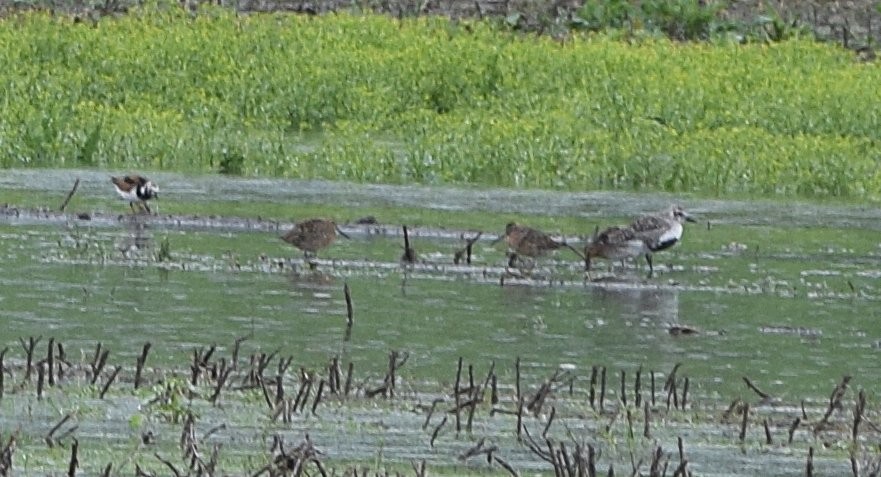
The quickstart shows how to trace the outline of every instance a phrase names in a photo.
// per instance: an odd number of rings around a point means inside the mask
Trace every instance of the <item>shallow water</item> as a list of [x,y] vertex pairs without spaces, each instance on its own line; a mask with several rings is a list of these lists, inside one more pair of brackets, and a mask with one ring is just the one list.
[[[746,375],[765,391],[794,408],[767,412],[783,430],[802,398],[820,410],[842,375],[854,375],[854,388],[865,387],[872,393],[881,377],[879,311],[881,264],[878,209],[854,206],[706,200],[654,195],[398,187],[152,174],[178,209],[219,198],[240,201],[324,204],[351,208],[351,218],[368,205],[399,209],[436,225],[414,228],[414,243],[422,263],[404,268],[398,262],[401,239],[397,227],[342,225],[353,240],[341,240],[320,255],[318,270],[309,270],[298,253],[276,238],[287,223],[238,227],[242,223],[221,217],[180,220],[187,217],[117,218],[128,206],[110,197],[105,172],[5,171],[0,176],[0,204],[29,193],[64,195],[74,175],[82,179],[78,196],[92,220],[22,208],[23,213],[0,215],[0,347],[9,346],[11,360],[21,360],[19,337],[52,336],[64,343],[69,353],[90,352],[98,341],[111,350],[111,362],[132,366],[144,342],[153,342],[152,365],[184,367],[194,348],[214,343],[226,354],[237,337],[247,336],[249,347],[294,356],[294,367],[320,368],[336,355],[366,376],[382,377],[391,349],[410,354],[400,376],[413,392],[451,385],[459,356],[483,373],[494,360],[502,380],[511,383],[515,358],[522,359],[524,380],[536,385],[562,365],[575,374],[582,389],[595,364],[632,375],[639,368],[666,373],[678,362],[690,380],[693,409],[718,414],[735,398],[754,399],[741,380]],[[656,257],[657,276],[648,280],[640,260],[609,272],[602,264],[588,283],[575,256],[564,251],[538,261],[528,275],[507,277],[503,250],[488,244],[498,231],[487,230],[470,265],[452,265],[452,254],[466,231],[446,228],[445,214],[469,212],[525,216],[572,216],[584,219],[585,229],[558,231],[575,239],[597,225],[661,208],[676,200],[704,221],[688,229],[683,244]],[[369,459],[377,442],[384,442],[386,460],[405,462],[419,457],[441,466],[469,445],[455,440],[441,440],[434,452],[426,448],[421,416],[357,408],[335,411],[327,420],[302,424],[344,460]],[[774,469],[778,475],[803,473],[804,449],[740,453],[715,426],[682,424],[693,466],[702,475],[751,475],[746,469]],[[480,427],[503,442],[511,462],[523,468],[547,470],[537,458],[510,440],[510,422],[485,418]],[[344,283],[350,286],[356,312],[351,340],[345,341]],[[817,455],[817,469],[847,469],[837,450]],[[334,430],[334,418],[354,422],[369,429],[342,437]],[[218,435],[227,439],[255,438],[260,429]],[[674,432],[660,433],[666,449],[675,448]],[[672,335],[676,326],[697,329],[696,335]],[[161,261],[157,257],[165,240],[172,256]],[[371,427],[371,419],[385,420],[384,426]],[[125,435],[124,418],[116,431]]]

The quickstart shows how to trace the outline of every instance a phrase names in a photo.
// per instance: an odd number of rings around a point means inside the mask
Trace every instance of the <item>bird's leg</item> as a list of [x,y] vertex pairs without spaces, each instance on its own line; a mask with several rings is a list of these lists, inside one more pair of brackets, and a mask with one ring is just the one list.
[[508,267],[512,268],[515,267],[515,263],[516,263],[518,258],[516,253],[511,253],[510,256],[508,263]]
[[130,207],[133,213],[136,213],[134,206],[134,201],[130,201]]
[[145,210],[148,214],[151,214],[152,212],[148,205],[146,201],[141,201],[141,204]]
[[648,253],[644,255],[649,266],[649,271],[648,278],[652,278],[653,276],[653,271],[652,254]]

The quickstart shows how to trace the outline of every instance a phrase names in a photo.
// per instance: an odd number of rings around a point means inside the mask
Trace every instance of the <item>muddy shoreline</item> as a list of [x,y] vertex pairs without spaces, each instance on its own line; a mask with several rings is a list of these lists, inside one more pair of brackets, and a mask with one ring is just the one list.
[[[546,25],[563,24],[574,16],[584,4],[584,0],[558,0],[551,2],[532,0],[394,0],[353,2],[349,0],[220,0],[213,2],[245,12],[292,12],[310,14],[323,14],[359,8],[395,16],[440,15],[456,18],[480,18],[487,17],[508,18],[515,14],[530,29],[545,30]],[[871,48],[881,42],[881,14],[877,2],[870,0],[815,0],[799,2],[785,2],[781,0],[730,0],[721,11],[721,19],[746,25],[755,24],[759,19],[777,16],[789,26],[804,26],[822,40],[835,42],[856,50]],[[25,9],[43,8],[49,10],[93,17],[124,12],[135,3],[128,0],[106,0],[96,3],[83,0],[39,0],[33,3],[23,3],[12,0],[0,0],[0,16]],[[205,0],[179,0],[191,8]]]

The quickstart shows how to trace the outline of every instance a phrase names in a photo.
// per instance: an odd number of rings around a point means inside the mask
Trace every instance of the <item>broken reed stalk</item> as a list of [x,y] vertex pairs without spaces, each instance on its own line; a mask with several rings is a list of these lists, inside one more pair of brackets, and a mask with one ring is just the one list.
[[402,225],[404,242],[404,252],[401,258],[402,261],[406,263],[411,263],[411,264],[416,262],[416,252],[411,246],[408,229],[406,225]]
[[445,425],[447,421],[447,417],[445,416],[444,416],[440,423],[435,427],[432,433],[430,441],[430,447],[434,448],[434,443],[444,425]]
[[344,388],[344,396],[348,396],[351,389],[351,385],[352,381],[354,364],[350,361],[348,364],[345,383]]
[[748,421],[749,411],[750,407],[748,403],[745,403],[742,409],[743,415],[739,437],[739,442],[743,443],[745,439]]
[[351,337],[351,332],[353,327],[354,321],[354,312],[350,289],[347,282],[344,285],[344,295],[346,306],[346,330],[344,340],[349,341]]
[[76,179],[71,189],[66,196],[62,203],[60,207],[60,212],[64,212],[68,204],[77,190],[80,183],[80,178],[76,178]]
[[54,361],[55,341],[54,337],[50,337],[48,344],[47,355],[46,359],[48,370],[48,384],[50,387],[55,385],[55,375],[54,368],[55,370]]
[[813,477],[813,460],[814,448],[811,446],[808,453],[806,465],[806,469],[805,473],[806,477]]
[[652,369],[650,372],[650,380],[651,388],[650,386],[651,394],[651,404],[653,408],[656,404],[655,397],[656,392],[655,379],[655,373]]
[[4,362],[5,356],[9,349],[7,345],[0,353],[0,399],[2,399],[4,394],[4,385],[5,373]]
[[854,419],[852,431],[852,439],[855,445],[858,439],[859,427],[861,423],[866,404],[866,398],[865,391],[862,389],[859,390],[857,403],[855,404],[854,415]]
[[116,366],[107,381],[104,385],[98,397],[103,400],[106,393],[116,378],[118,374],[122,367],[123,366]]
[[[592,444],[588,444],[587,474],[590,477],[596,477],[596,463],[595,465],[596,457],[596,451]],[[584,475],[584,472],[580,470],[579,475],[580,477]]]
[[72,416],[70,413],[67,413],[47,434],[44,438],[44,440],[49,448],[52,448],[57,442],[52,438],[56,431],[67,422]]
[[686,408],[688,394],[690,379],[686,376],[684,379],[682,396],[680,403],[680,410],[685,410]]
[[517,413],[516,428],[518,441],[522,439],[522,431],[523,427],[522,423],[523,407],[523,400],[521,388],[521,369],[520,371],[521,364],[520,357],[517,355],[515,362],[515,384],[516,406],[517,406],[516,413]]
[[136,369],[134,381],[134,389],[138,389],[141,383],[142,374],[145,363],[149,352],[152,345],[149,341],[143,345],[142,351],[136,362]]
[[634,394],[635,406],[637,409],[641,407],[641,402],[642,398],[641,393],[641,381],[642,365],[636,370],[634,389]]
[[552,405],[548,420],[543,430],[542,434],[542,438],[547,439],[547,434],[554,420],[556,412],[556,408]]
[[627,403],[626,392],[626,372],[623,368],[620,373],[620,397],[622,404],[626,407]]
[[760,397],[764,400],[770,399],[770,395],[765,392],[761,390],[753,383],[751,381],[748,377],[744,376],[742,378],[748,388],[754,392]]
[[512,475],[512,477],[520,477],[520,474],[507,462],[498,456],[496,455],[492,455],[493,460]]
[[649,438],[651,437],[650,430],[651,412],[649,407],[649,403],[646,401],[644,404],[644,431],[643,433],[644,437]]
[[153,454],[159,461],[171,470],[175,477],[181,477],[182,474],[180,472],[171,462],[161,457],[158,452]]
[[74,437],[73,442],[71,449],[71,455],[68,468],[68,477],[74,477],[76,474],[76,470],[79,464],[78,457],[78,440]]
[[841,402],[848,387],[851,376],[845,375],[842,380],[831,393],[827,409],[823,417],[815,427],[815,429],[822,429],[827,423],[833,412],[837,409],[841,407]]
[[599,411],[601,414],[604,410],[604,402],[606,390],[606,371],[607,371],[605,366],[601,367],[600,380],[600,388],[599,407]]
[[37,396],[38,400],[42,400],[44,381],[45,368],[45,364],[41,362],[37,365],[38,370],[37,391]]
[[92,371],[92,375],[90,384],[95,385],[98,378],[106,363],[109,354],[109,350],[104,350],[102,353],[102,345],[99,341],[96,346],[96,351],[90,366]]
[[238,357],[240,349],[241,343],[249,339],[245,336],[242,336],[235,339],[234,343],[234,347],[231,359],[231,365],[230,363],[232,369],[238,369]]
[[594,365],[592,367],[590,380],[589,391],[589,404],[592,409],[596,410],[595,404],[595,400],[596,388],[598,373],[598,366]]
[[457,367],[456,377],[454,385],[454,392],[455,414],[455,422],[457,435],[461,431],[460,410],[461,409],[460,402],[460,387],[461,377],[463,362],[463,358],[459,356]]
[[791,444],[793,440],[794,434],[794,433],[799,426],[802,420],[798,417],[796,417],[789,428],[788,433],[788,444]]
[[216,380],[215,388],[212,394],[208,399],[215,406],[221,392],[233,370],[233,365],[227,366],[225,359],[222,358],[220,362],[220,366]]
[[24,381],[29,382],[32,374],[33,364],[33,353],[36,346],[42,338],[42,334],[36,338],[30,336],[27,343],[21,338],[18,339],[26,355],[26,369],[24,379]]
[[628,435],[631,440],[634,438],[633,428],[632,415],[631,411],[628,407],[626,410],[626,418],[628,426]]
[[649,475],[653,477],[659,477],[662,475],[661,470],[661,459],[663,456],[663,449],[659,444],[652,453],[652,459],[651,459]]
[[422,426],[423,430],[427,429],[428,425],[429,425],[438,404],[445,402],[442,398],[437,398],[432,401],[431,406],[426,416],[426,418]]
[[311,414],[318,416],[316,411],[319,403],[320,403],[324,386],[326,381],[322,378],[319,382],[319,384],[311,409]]
[[65,365],[69,368],[72,367],[72,364],[66,360],[66,355],[62,344],[59,340],[56,344],[56,350],[55,359],[59,362],[57,370],[58,372],[58,378],[59,380],[64,378],[64,369],[63,365]]

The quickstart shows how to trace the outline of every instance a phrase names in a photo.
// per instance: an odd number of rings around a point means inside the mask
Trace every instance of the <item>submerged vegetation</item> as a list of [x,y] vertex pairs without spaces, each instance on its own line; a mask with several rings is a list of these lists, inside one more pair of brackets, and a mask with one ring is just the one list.
[[716,195],[725,193],[878,199],[881,189],[881,115],[878,111],[880,70],[837,47],[799,39],[771,44],[679,43],[649,35],[577,33],[563,41],[514,32],[487,21],[455,21],[434,17],[395,19],[377,15],[339,14],[313,17],[283,14],[238,15],[232,10],[205,7],[194,14],[178,8],[153,5],[92,24],[41,12],[21,13],[0,20],[0,82],[6,94],[0,108],[0,167],[100,167],[222,172],[226,174],[339,179],[363,182],[468,184],[569,189],[658,190]]

